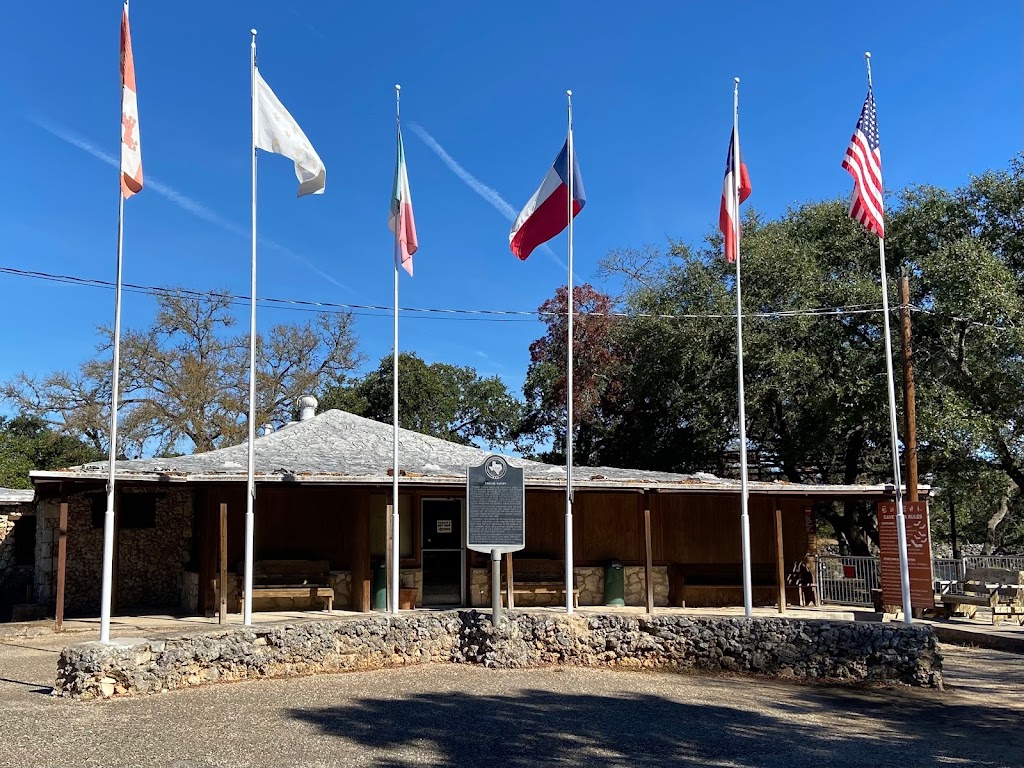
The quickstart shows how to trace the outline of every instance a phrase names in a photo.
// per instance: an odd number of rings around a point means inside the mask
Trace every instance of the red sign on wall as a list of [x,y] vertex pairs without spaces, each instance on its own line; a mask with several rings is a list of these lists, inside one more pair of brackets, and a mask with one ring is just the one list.
[[[912,608],[934,608],[934,590],[932,572],[932,557],[927,502],[904,502],[904,506]],[[902,605],[902,596],[898,539],[895,502],[879,502],[877,506],[880,546],[881,574],[884,605]]]

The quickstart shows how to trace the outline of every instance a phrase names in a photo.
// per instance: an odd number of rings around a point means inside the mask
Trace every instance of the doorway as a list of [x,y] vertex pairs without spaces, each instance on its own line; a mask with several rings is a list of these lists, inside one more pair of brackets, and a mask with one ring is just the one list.
[[422,603],[425,607],[458,606],[464,605],[465,593],[464,579],[465,567],[463,541],[463,500],[456,498],[424,498],[422,502]]

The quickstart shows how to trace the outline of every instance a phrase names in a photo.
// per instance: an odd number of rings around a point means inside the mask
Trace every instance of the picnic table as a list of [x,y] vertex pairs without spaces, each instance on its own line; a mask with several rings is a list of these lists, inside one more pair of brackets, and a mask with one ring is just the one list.
[[936,580],[944,614],[948,617],[957,612],[973,619],[979,606],[990,608],[993,626],[1008,617],[1015,619],[1024,626],[1024,571],[994,568],[966,569],[963,580]]

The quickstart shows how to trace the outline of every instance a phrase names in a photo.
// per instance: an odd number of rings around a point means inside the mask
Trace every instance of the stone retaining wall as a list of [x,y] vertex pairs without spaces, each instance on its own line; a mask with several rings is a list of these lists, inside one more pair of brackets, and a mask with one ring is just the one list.
[[[604,606],[604,567],[580,566],[574,568],[576,586],[579,590],[579,606]],[[626,605],[644,606],[646,602],[645,566],[624,566],[624,601]],[[489,568],[471,568],[470,579],[470,602],[473,607],[491,607],[491,572]],[[652,571],[655,606],[668,607],[669,586],[668,567],[664,565],[655,565]],[[547,594],[533,595],[521,593],[515,597],[517,607],[563,606],[563,597],[559,594]]]
[[744,619],[727,617],[583,615],[561,616],[509,611],[505,625],[495,630],[488,615],[474,611],[451,612],[311,621],[203,632],[158,639],[120,639],[111,644],[91,642],[65,648],[58,662],[55,695],[80,698],[149,693],[219,682],[389,667],[431,662],[474,663],[493,668],[521,668],[557,664],[606,667],[744,672],[774,676],[941,687],[941,660],[933,632],[929,626],[771,618]]

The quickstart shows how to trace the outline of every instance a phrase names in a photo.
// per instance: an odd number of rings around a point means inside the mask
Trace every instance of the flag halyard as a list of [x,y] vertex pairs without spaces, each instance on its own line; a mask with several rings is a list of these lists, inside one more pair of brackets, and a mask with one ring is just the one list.
[[848,215],[884,240],[884,206],[879,134],[876,108],[872,89],[870,86],[859,118],[842,164],[855,180]]
[[396,252],[396,258],[409,275],[413,276],[413,255],[418,249],[418,242],[402,136],[399,128],[397,140],[397,153],[395,175],[390,209],[389,228],[395,234],[398,245]]
[[122,89],[122,100],[120,166],[121,171],[120,184],[123,197],[127,199],[141,190],[143,185],[143,179],[136,86],[134,64],[129,23],[128,6],[126,1],[123,10],[121,25],[120,66]]

